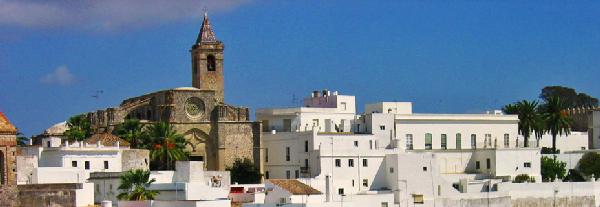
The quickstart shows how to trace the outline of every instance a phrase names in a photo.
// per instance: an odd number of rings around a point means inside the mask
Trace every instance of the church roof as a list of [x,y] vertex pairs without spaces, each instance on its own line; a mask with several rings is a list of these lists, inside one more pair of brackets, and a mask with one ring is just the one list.
[[297,180],[293,179],[269,179],[268,181],[275,185],[276,185],[294,195],[316,195],[321,194],[323,193]]
[[10,122],[5,115],[1,112],[0,113],[0,133],[16,133],[17,131],[16,127],[10,123]]
[[205,13],[204,18],[199,35],[198,36],[196,42],[196,44],[203,43],[213,43],[218,41],[211,27],[208,17],[207,13]]
[[84,142],[91,145],[95,144],[99,141],[101,141],[101,145],[106,146],[115,146],[118,141],[120,146],[130,146],[130,143],[120,138],[119,137],[109,133],[101,133],[99,134],[95,134],[88,138],[84,140]]

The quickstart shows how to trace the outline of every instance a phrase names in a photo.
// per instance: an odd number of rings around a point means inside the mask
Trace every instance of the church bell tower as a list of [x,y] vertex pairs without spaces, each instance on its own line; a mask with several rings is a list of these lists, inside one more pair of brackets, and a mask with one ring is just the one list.
[[215,90],[215,97],[218,102],[224,102],[224,90],[223,67],[223,55],[224,45],[221,41],[217,40],[209,21],[207,13],[205,13],[203,22],[195,44],[191,47],[192,69],[192,86],[204,90]]

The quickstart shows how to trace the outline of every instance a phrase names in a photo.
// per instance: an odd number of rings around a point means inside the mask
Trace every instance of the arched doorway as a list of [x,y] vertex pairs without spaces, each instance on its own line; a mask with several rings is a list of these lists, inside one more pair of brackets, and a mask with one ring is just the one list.
[[187,131],[184,135],[189,144],[187,145],[187,149],[190,153],[190,161],[204,161],[206,167],[208,158],[211,154],[210,147],[209,135],[201,130],[196,128],[194,128]]

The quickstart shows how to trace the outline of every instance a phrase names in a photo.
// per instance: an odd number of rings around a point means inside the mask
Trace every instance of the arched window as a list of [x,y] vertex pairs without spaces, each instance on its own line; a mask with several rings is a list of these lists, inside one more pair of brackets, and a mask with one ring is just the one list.
[[472,149],[476,149],[477,144],[476,143],[477,139],[476,141],[476,134],[471,134],[471,147]]
[[216,69],[216,61],[215,56],[211,54],[207,56],[207,70],[210,71],[215,71]]

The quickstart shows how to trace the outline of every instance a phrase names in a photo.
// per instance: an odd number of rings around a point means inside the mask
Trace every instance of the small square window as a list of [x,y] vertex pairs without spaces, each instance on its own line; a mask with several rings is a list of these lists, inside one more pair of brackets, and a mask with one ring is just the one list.
[[427,167],[425,166],[421,169],[423,169],[423,171],[427,171]]
[[363,184],[362,182],[363,187],[368,187],[368,179],[363,179]]
[[380,130],[385,130],[385,125],[380,125]]
[[391,173],[394,173],[394,168],[389,168],[389,172]]
[[358,147],[359,144],[358,141],[354,141],[354,146],[357,147]]
[[338,190],[338,194],[340,195],[344,195],[344,189],[343,188],[339,188]]
[[90,169],[90,161],[85,161],[84,166],[85,164],[85,169],[88,170]]
[[363,159],[362,163],[363,161],[362,165],[363,163],[363,167],[367,167],[368,165],[368,160],[367,159]]
[[529,162],[525,162],[524,165],[525,168],[531,168],[531,163]]
[[354,159],[349,159],[348,162],[348,167],[354,167]]
[[337,167],[341,167],[341,160],[339,159],[335,159],[335,166]]
[[77,161],[72,161],[72,167],[77,167]]

